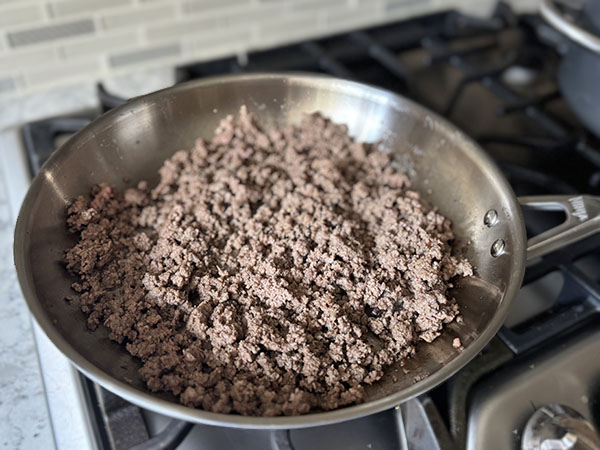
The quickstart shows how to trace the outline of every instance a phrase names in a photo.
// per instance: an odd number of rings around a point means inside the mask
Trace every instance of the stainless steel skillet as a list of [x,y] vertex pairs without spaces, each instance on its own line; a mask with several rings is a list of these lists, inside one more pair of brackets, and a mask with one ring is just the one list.
[[[15,232],[15,262],[22,290],[33,315],[50,339],[81,371],[111,391],[143,407],[187,421],[246,428],[295,428],[342,421],[388,409],[439,384],[467,363],[497,333],[520,286],[526,261],[596,232],[600,223],[600,199],[588,196],[516,198],[501,172],[474,142],[442,118],[412,102],[390,92],[356,83],[317,75],[257,74],[218,77],[180,85],[135,99],[99,118],[74,136],[51,157],[34,180],[22,205]],[[149,393],[137,373],[140,364],[117,344],[109,340],[106,331],[88,332],[84,316],[77,304],[66,304],[64,297],[71,294],[70,279],[62,266],[63,253],[74,241],[65,228],[65,207],[78,195],[89,191],[90,186],[104,181],[123,189],[142,179],[156,182],[158,167],[176,150],[190,148],[197,136],[210,137],[222,116],[237,113],[243,103],[266,125],[296,123],[303,113],[319,111],[336,122],[347,124],[352,135],[362,141],[381,141],[383,148],[393,153],[402,167],[408,168],[415,186],[453,222],[459,244],[467,244],[467,256],[476,269],[476,276],[461,282],[454,291],[465,322],[453,325],[431,345],[422,346],[407,366],[407,376],[397,366],[390,369],[385,378],[368,389],[366,403],[333,411],[293,417],[265,418],[218,414],[184,407],[169,396]],[[541,209],[563,209],[568,217],[564,224],[527,242],[519,203]],[[462,352],[452,347],[452,339],[459,335],[465,348]]]

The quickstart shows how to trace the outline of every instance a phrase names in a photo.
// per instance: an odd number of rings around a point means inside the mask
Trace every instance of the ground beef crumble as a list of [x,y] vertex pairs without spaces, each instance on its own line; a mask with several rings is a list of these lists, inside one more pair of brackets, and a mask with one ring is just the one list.
[[458,314],[457,303],[446,294],[453,277],[472,275],[468,261],[451,256],[452,224],[411,190],[408,178],[391,167],[389,155],[368,144],[358,143],[349,137],[345,125],[337,125],[318,114],[306,115],[299,125],[265,132],[243,106],[237,120],[229,116],[221,122],[212,141],[198,140],[191,151],[177,151],[160,169],[160,182],[153,190],[144,182],[122,193],[105,184],[93,188],[90,201],[81,195],[68,209],[67,226],[80,239],[66,254],[67,269],[78,278],[73,284],[90,329],[103,325],[110,330],[110,336],[143,362],[140,374],[150,390],[171,392],[185,405],[216,412],[266,416],[303,414],[313,410],[329,410],[362,401],[364,386],[380,380],[386,367],[411,356],[418,341],[432,342]]

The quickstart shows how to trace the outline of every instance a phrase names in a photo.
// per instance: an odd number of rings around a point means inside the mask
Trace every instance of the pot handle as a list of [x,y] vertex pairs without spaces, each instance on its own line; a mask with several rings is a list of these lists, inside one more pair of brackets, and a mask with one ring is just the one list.
[[600,197],[584,195],[573,196],[567,195],[552,195],[548,196],[533,196],[519,197],[518,200],[521,206],[538,210],[553,211],[564,211],[567,219],[561,224],[527,240],[527,260],[534,259],[590,236],[600,231]]
[[581,46],[597,54],[600,54],[600,38],[597,36],[581,28],[572,22],[567,20],[560,12],[554,3],[554,0],[540,0],[540,12],[546,21],[559,31]]

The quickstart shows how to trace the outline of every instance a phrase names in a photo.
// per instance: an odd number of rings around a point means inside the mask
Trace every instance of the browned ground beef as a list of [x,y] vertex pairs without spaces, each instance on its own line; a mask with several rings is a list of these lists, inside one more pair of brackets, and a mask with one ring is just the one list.
[[452,231],[449,221],[422,201],[418,193],[411,190],[407,177],[390,167],[390,157],[372,145],[354,142],[343,125],[337,125],[317,114],[306,116],[299,125],[265,133],[243,107],[239,119],[225,118],[211,141],[198,140],[193,150],[176,152],[160,169],[161,182],[151,190],[145,181],[121,194],[106,184],[93,188],[90,201],[81,196],[68,208],[68,228],[80,237],[78,243],[66,253],[67,268],[80,280],[73,284],[92,330],[102,324],[110,329],[110,336],[143,362],[140,374],[152,391],[170,391],[186,405],[217,412],[267,416],[303,414],[315,409],[328,410],[362,401],[364,386],[378,381],[388,365],[412,356],[417,341],[431,342],[458,313],[458,306],[446,293],[453,277],[473,274],[469,262],[451,256]]

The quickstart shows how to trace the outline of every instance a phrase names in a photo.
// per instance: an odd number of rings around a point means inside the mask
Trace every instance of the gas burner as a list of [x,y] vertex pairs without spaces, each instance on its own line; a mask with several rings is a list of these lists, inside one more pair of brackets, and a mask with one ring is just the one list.
[[[600,374],[600,360],[594,356],[600,351],[600,329],[590,324],[575,335],[560,337],[525,356],[514,357],[507,363],[498,365],[496,369],[478,380],[469,391],[467,430],[465,448],[472,449],[500,450],[528,448],[523,445],[534,445],[535,439],[554,438],[559,439],[563,437],[556,425],[565,424],[562,420],[571,410],[578,411],[573,417],[583,417],[597,429],[598,423],[597,408],[598,388],[597,381]],[[560,410],[553,406],[548,406],[540,412],[541,407],[555,403],[569,406]],[[580,422],[576,426],[586,436],[590,436]],[[547,442],[543,448],[553,449],[552,442]],[[552,415],[556,416],[556,424],[552,426]]]
[[600,437],[589,421],[585,420],[583,416],[574,409],[564,405],[556,404],[550,404],[541,407],[531,416],[526,425],[522,440],[522,450],[600,450]]

